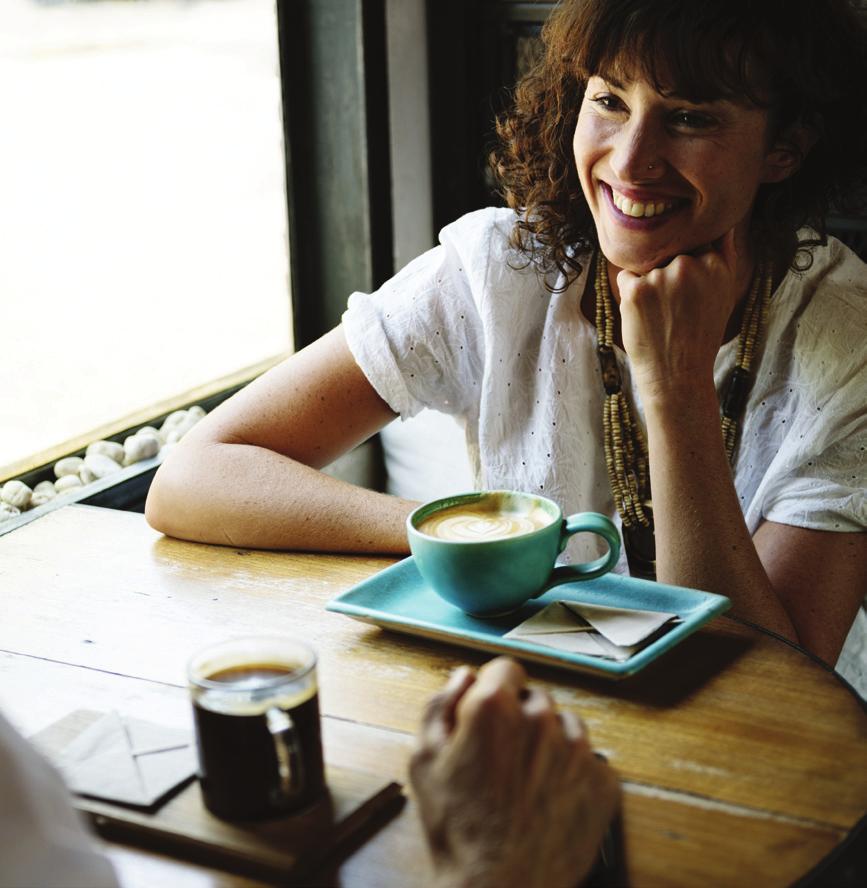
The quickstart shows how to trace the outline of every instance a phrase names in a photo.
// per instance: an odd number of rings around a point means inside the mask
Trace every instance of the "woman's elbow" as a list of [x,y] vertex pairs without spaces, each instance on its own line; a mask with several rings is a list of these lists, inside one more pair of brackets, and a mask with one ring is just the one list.
[[147,523],[156,531],[169,535],[174,535],[171,521],[172,509],[171,503],[172,499],[172,492],[166,488],[170,487],[160,477],[160,470],[158,470],[149,488],[146,499],[144,512]]
[[190,538],[190,528],[185,525],[184,516],[188,516],[193,505],[193,493],[188,474],[172,455],[158,469],[150,485],[145,504],[145,519],[154,530],[170,536]]

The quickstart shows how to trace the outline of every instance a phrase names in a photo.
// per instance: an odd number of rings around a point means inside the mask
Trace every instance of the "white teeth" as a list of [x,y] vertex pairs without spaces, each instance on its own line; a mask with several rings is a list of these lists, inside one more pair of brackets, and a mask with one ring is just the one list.
[[633,200],[620,194],[612,189],[613,201],[618,210],[624,214],[636,218],[648,218],[660,215],[673,207],[673,202],[669,201],[650,201],[646,202]]

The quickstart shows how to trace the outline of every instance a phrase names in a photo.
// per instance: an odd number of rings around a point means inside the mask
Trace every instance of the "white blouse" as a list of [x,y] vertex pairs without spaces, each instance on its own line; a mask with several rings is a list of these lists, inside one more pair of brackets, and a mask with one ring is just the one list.
[[[539,271],[508,246],[508,238],[516,217],[512,210],[492,208],[470,213],[441,230],[440,245],[420,256],[373,294],[353,293],[342,323],[355,360],[379,394],[404,420],[427,408],[454,415],[463,425],[476,487],[533,490],[557,501],[567,514],[590,510],[602,512],[618,522],[605,467],[601,423],[603,391],[596,353],[595,327],[580,312],[587,270],[563,292],[550,294]],[[867,351],[867,265],[833,238],[826,247],[814,248],[812,265],[806,273],[788,273],[770,300],[765,340],[743,419],[733,479],[750,534],[765,520],[807,528],[847,532],[867,529],[865,486],[867,458]],[[867,632],[852,632],[845,652],[856,654],[847,669],[850,681],[859,677],[867,690]],[[714,365],[718,391],[733,367],[738,343],[733,339],[721,348]],[[585,560],[598,555],[601,545],[583,534],[571,542],[564,560]],[[624,351],[616,350],[624,387],[641,413]],[[867,631],[867,616],[858,615]]]

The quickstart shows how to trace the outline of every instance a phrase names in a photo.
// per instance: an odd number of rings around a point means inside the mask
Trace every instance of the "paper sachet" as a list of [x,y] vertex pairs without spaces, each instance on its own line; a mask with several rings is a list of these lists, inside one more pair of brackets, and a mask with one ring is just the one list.
[[679,615],[672,613],[620,608],[561,600],[550,604],[508,632],[504,638],[526,641],[567,652],[622,661],[626,660],[647,644],[664,625],[679,621]]
[[195,748],[190,732],[119,715],[113,710],[84,729],[54,758],[71,790],[79,794],[144,807],[153,806],[164,796],[192,776],[197,768]]

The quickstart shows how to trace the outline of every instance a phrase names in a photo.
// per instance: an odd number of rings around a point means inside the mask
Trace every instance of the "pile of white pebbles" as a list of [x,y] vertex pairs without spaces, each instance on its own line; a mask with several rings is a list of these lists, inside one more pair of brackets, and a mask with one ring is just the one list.
[[87,446],[84,457],[71,456],[60,459],[54,466],[55,481],[45,480],[32,487],[19,480],[9,480],[0,487],[0,522],[13,518],[24,512],[42,505],[65,493],[82,488],[138,462],[164,453],[176,443],[205,415],[205,410],[196,404],[188,409],[177,410],[167,416],[160,428],[145,426],[126,438],[123,443],[106,440],[95,441]]

